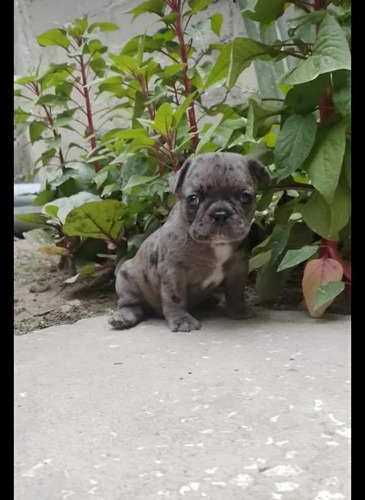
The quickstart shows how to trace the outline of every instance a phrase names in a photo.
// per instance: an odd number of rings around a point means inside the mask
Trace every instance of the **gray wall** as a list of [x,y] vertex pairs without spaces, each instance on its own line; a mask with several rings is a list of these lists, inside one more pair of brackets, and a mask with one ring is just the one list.
[[[15,38],[14,42],[15,50],[15,75],[20,75],[28,72],[30,67],[38,65],[41,61],[41,67],[46,67],[49,62],[59,62],[61,53],[60,49],[51,47],[41,49],[36,41],[36,37],[45,31],[59,26],[70,21],[74,18],[88,14],[90,21],[108,21],[116,23],[121,30],[103,35],[104,40],[110,47],[112,52],[117,52],[129,38],[142,33],[153,33],[158,27],[155,16],[143,15],[132,22],[132,16],[125,13],[142,2],[139,0],[15,0]],[[199,15],[202,19],[216,12],[222,13],[224,18],[220,40],[213,34],[211,42],[226,41],[238,36],[245,36],[241,15],[236,4],[233,0],[218,0],[209,6],[208,10]],[[42,153],[42,147],[38,144],[31,148],[26,144],[28,139],[23,137],[16,137],[15,142],[15,181],[24,181],[35,159]],[[256,88],[256,80],[253,68],[249,68],[242,75],[239,81],[239,87],[232,92],[231,100],[234,100]],[[223,89],[215,89],[206,98],[206,103],[212,103],[222,95]]]

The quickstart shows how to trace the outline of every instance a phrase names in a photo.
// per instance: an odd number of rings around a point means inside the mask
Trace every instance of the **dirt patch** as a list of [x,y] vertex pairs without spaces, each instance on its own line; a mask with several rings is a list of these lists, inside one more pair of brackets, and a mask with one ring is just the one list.
[[14,328],[15,334],[21,334],[59,324],[71,324],[81,319],[107,313],[116,307],[116,295],[113,289],[98,289],[86,288],[85,284],[65,285],[64,282],[68,275],[57,267],[59,258],[43,254],[29,241],[21,239],[14,239]]
[[[28,240],[14,239],[14,332],[18,335],[60,324],[71,324],[81,319],[98,315],[107,314],[116,307],[117,299],[113,286],[98,288],[90,288],[87,283],[68,285],[63,284],[68,275],[57,267],[59,258],[43,254]],[[291,279],[276,300],[270,304],[262,304],[256,291],[253,282],[249,283],[246,292],[248,302],[252,305],[262,305],[267,308],[279,310],[294,310],[303,309],[301,285],[301,274],[299,270]],[[340,314],[350,314],[350,303],[345,295],[341,294],[328,310]]]

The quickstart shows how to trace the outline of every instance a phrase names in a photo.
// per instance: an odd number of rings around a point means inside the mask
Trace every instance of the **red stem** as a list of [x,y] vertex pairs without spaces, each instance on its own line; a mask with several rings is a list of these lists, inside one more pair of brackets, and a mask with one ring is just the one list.
[[[155,111],[151,103],[147,103],[149,96],[148,85],[143,77],[136,76],[141,86],[143,98],[147,104],[148,113],[151,121],[154,121],[155,115]],[[158,166],[159,172],[160,177],[162,177],[164,173],[164,168],[162,159],[160,153],[160,148],[158,142],[159,141],[155,141],[154,147],[155,151],[155,154]]]
[[[87,117],[88,123],[89,135],[91,135],[91,145],[92,151],[94,151],[93,155],[95,154],[95,150],[97,146],[93,121],[92,110],[90,100],[89,92],[87,86],[87,80],[84,60],[82,54],[79,60],[82,79],[83,90],[86,107]],[[94,169],[96,173],[100,171],[100,165],[99,161],[95,160],[94,163]]]
[[173,141],[171,136],[170,136],[168,132],[167,134],[164,138],[167,144],[168,151],[173,167],[173,171],[176,173],[178,171],[179,167],[179,165],[174,155],[172,150],[173,148]]
[[[182,12],[181,5],[179,1],[175,2],[171,2],[170,6],[177,15],[176,19],[174,23],[175,32],[177,37],[180,48],[180,52],[181,60],[185,65],[183,69],[183,78],[185,93],[186,98],[191,92],[191,82],[188,76],[188,61],[184,39],[184,35],[182,27],[181,16]],[[199,142],[199,138],[197,134],[197,124],[194,105],[194,100],[192,100],[188,109],[188,114],[190,127],[190,131],[193,135],[192,136],[192,141],[194,150],[196,149]]]
[[[45,105],[41,105],[44,110],[46,114],[47,119],[51,128],[52,128],[53,135],[56,139],[57,133],[53,126],[53,120],[52,115],[50,110],[47,110],[47,108]],[[61,166],[65,164],[63,153],[61,148],[60,147],[58,152],[61,165]],[[40,96],[38,83],[34,83],[33,86],[35,94],[38,96]]]

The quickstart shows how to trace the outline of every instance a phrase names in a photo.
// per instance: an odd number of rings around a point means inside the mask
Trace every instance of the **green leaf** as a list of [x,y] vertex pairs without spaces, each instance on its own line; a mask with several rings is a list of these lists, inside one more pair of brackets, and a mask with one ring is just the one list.
[[42,191],[41,191],[34,200],[33,199],[32,205],[37,206],[41,206],[49,202],[55,198],[55,192],[47,189]]
[[321,98],[329,81],[328,74],[318,75],[316,79],[302,84],[296,85],[287,92],[284,104],[289,106],[291,112],[305,114],[312,112],[317,108]]
[[295,198],[279,206],[277,205],[275,210],[274,217],[275,223],[280,224],[284,224],[288,222],[292,214],[300,211],[301,205],[299,205],[297,196]]
[[64,81],[56,86],[55,88],[55,92],[58,97],[64,98],[68,99],[70,96],[73,89],[73,86],[71,82]]
[[253,257],[249,260],[249,273],[250,273],[254,270],[262,267],[270,261],[272,254],[272,252],[273,251],[270,250],[260,253]]
[[39,79],[40,84],[43,91],[47,89],[55,86],[65,82],[75,70],[75,65],[61,64],[55,64],[51,63],[46,71]]
[[65,34],[66,32],[60,29],[54,29],[47,31],[41,35],[40,34],[37,38],[39,45],[44,46],[59,46],[68,49],[70,45],[70,42]]
[[215,0],[189,0],[188,5],[189,3],[190,10],[191,8],[190,14],[195,14],[206,9],[210,3],[211,3]]
[[251,65],[255,59],[266,60],[271,60],[275,58],[284,56],[278,49],[264,44],[248,38],[235,38],[229,44],[216,46],[221,51],[209,75],[205,84],[205,89],[224,79],[227,79],[227,86],[230,90],[235,84],[242,71]]
[[194,24],[189,26],[186,31],[186,35],[192,40],[194,41],[194,50],[205,51],[209,48],[209,40],[211,33],[211,23],[209,19],[199,21]]
[[348,43],[344,32],[341,27],[332,15],[327,14],[322,22],[313,47],[313,55],[302,62],[288,73],[284,79],[285,83],[294,85],[304,83],[313,80],[322,74],[344,69],[351,70],[351,56]]
[[33,145],[34,143],[42,138],[42,134],[46,127],[44,123],[35,121],[30,124],[29,130],[30,140]]
[[144,2],[128,12],[129,14],[133,14],[133,20],[142,14],[147,13],[153,13],[162,16],[164,11],[165,5],[165,1],[163,0],[149,0],[145,2]]
[[108,47],[103,44],[98,40],[97,39],[95,40],[91,40],[86,44],[84,46],[83,53],[87,53],[91,55],[93,59],[96,55],[96,57],[100,57],[101,54],[103,54],[108,51]]
[[138,35],[127,42],[123,48],[120,54],[123,55],[135,56],[139,52],[140,42],[141,38],[143,38],[144,52],[153,52],[157,51],[162,47],[163,43],[163,39],[154,39],[153,37],[146,35]]
[[263,211],[267,209],[272,201],[273,196],[275,192],[275,188],[267,188],[263,193],[261,197],[257,203],[256,208],[257,211]]
[[49,140],[47,138],[47,146],[52,149],[58,149],[61,147],[62,137],[60,134],[57,134],[56,137],[54,137]]
[[19,220],[26,223],[33,224],[38,224],[43,226],[47,226],[47,223],[48,217],[43,214],[39,213],[26,213],[24,214],[17,214],[16,217]]
[[245,10],[243,13],[244,16],[255,21],[265,24],[268,24],[282,16],[286,7],[290,4],[285,0],[258,0],[255,5],[254,11],[249,10]]
[[82,17],[84,18],[79,19],[75,19],[74,22],[76,26],[80,31],[80,34],[84,34],[85,31],[88,25],[88,20],[87,16]]
[[314,312],[323,307],[324,305],[329,304],[343,291],[345,287],[345,283],[341,281],[332,281],[318,288],[314,299],[313,308]]
[[145,129],[140,128],[137,128],[133,129],[113,129],[109,131],[105,134],[104,135],[101,142],[103,143],[107,143],[108,142],[112,139],[131,139],[144,137],[148,137],[148,134]]
[[160,21],[164,22],[166,25],[170,25],[170,24],[174,23],[177,17],[177,13],[176,12],[172,12],[168,14],[162,17],[161,17]]
[[275,261],[281,254],[284,250],[287,244],[290,234],[292,226],[291,222],[284,224],[277,224],[274,229],[271,238],[272,260]]
[[307,260],[315,254],[318,250],[319,246],[305,246],[297,250],[288,250],[276,271],[280,272],[285,269],[287,269],[296,266],[301,263]]
[[69,123],[73,120],[73,116],[74,114],[77,110],[77,108],[73,108],[75,109],[67,110],[57,115],[55,119],[54,120],[54,128],[63,127],[70,124]]
[[123,225],[123,218],[126,213],[126,208],[124,204],[115,200],[102,200],[93,202],[86,203],[79,207],[72,210],[67,216],[66,221],[63,227],[63,231],[70,236],[77,236],[94,238],[99,239],[109,239],[113,241],[118,241]]
[[105,186],[101,194],[101,197],[108,196],[115,192],[119,191],[121,187],[119,183],[110,183]]
[[258,101],[252,98],[248,100],[249,105],[246,128],[246,138],[253,141],[258,138],[266,135],[271,129],[272,125],[278,122],[278,116],[281,111],[281,107],[266,104]]
[[37,104],[45,105],[53,107],[59,106],[63,106],[67,104],[67,100],[64,96],[60,95],[59,95],[48,94],[44,95],[38,99]]
[[127,183],[122,190],[127,191],[132,189],[132,188],[152,182],[156,177],[145,176],[139,175],[131,175]]
[[19,123],[21,123],[27,120],[27,119],[30,115],[30,114],[25,112],[20,108],[18,108],[14,110],[14,120],[16,124]]
[[81,206],[89,202],[97,202],[101,201],[97,195],[87,192],[80,192],[76,194],[68,197],[64,197],[53,200],[42,208],[43,212],[50,214],[50,215],[56,213],[57,217],[63,225],[64,224],[68,215],[72,210]]
[[106,170],[102,170],[96,175],[95,175],[94,179],[93,179],[97,187],[97,189],[101,189],[100,188],[106,180],[108,177],[108,171]]
[[140,73],[140,66],[136,60],[129,56],[124,55],[120,55],[118,56],[113,54],[109,54],[110,59],[111,59],[116,67],[122,71],[128,74],[136,74]]
[[99,77],[100,77],[104,76],[106,69],[106,64],[103,58],[101,57],[96,57],[91,60],[90,65],[95,74]]
[[51,159],[55,157],[56,151],[54,148],[52,148],[43,152],[36,162],[35,163],[36,166],[41,160],[43,166],[47,165]]
[[323,9],[317,11],[313,11],[305,14],[301,14],[295,17],[288,20],[292,23],[292,26],[289,28],[288,33],[290,37],[300,36],[303,37],[306,33],[307,35],[308,25],[313,24],[320,24],[326,15],[328,11]]
[[218,13],[215,14],[211,16],[211,28],[214,33],[218,36],[220,36],[220,32],[223,21],[223,17],[222,14]]
[[154,128],[163,135],[167,135],[168,132],[171,127],[172,123],[173,110],[170,103],[165,102],[157,109],[154,121]]
[[56,205],[48,204],[43,207],[43,212],[48,215],[56,219],[58,211],[59,207]]
[[15,83],[22,86],[32,82],[35,82],[37,79],[37,75],[28,75],[26,76],[15,79]]
[[275,166],[278,181],[282,180],[289,176],[301,167],[305,160],[308,156],[315,142],[317,127],[316,118],[311,114],[306,116],[294,114],[287,119],[281,129],[276,142],[275,153]]
[[[211,144],[210,141],[215,131],[218,127],[220,123],[220,122],[217,123],[213,125],[208,123],[204,126],[203,130],[199,133],[200,140],[196,149],[196,154],[200,154],[204,152],[208,152],[205,149],[206,146]],[[217,149],[216,145],[214,150]]]
[[99,271],[101,266],[97,264],[89,264],[87,265],[82,267],[77,274],[65,280],[64,283],[68,284],[72,284],[79,280],[84,279],[93,274],[94,274]]
[[231,48],[230,44],[224,46],[220,49],[220,53],[217,59],[206,80],[205,84],[204,89],[206,89],[219,82],[227,78],[230,61]]
[[231,43],[231,50],[227,82],[228,89],[230,89],[234,86],[243,70],[250,66],[255,59],[266,60],[271,60],[279,56],[281,57],[278,50],[274,48],[247,38],[236,38]]
[[164,78],[167,79],[179,72],[180,70],[186,66],[186,63],[175,63],[177,64],[173,64],[164,68],[163,75],[164,73]]
[[262,301],[265,302],[269,302],[276,299],[284,285],[290,274],[290,270],[286,270],[280,273],[277,273],[278,262],[271,260],[261,268],[257,277],[256,288]]
[[188,96],[184,101],[183,104],[178,107],[175,112],[172,119],[172,126],[174,130],[176,129],[181,121],[182,118],[196,95],[196,92],[194,92]]
[[349,189],[344,183],[340,183],[337,188],[335,194],[332,204],[330,206],[318,192],[313,193],[309,201],[307,202],[302,211],[303,220],[314,232],[329,240],[336,241],[338,238],[338,232],[346,226],[350,218],[351,212],[351,194]]
[[132,141],[128,150],[130,152],[136,151],[142,149],[146,149],[144,148],[152,146],[155,144],[155,140],[147,136],[140,136],[142,137],[137,137]]
[[148,160],[145,156],[141,156],[133,155],[123,164],[122,171],[122,178],[123,188],[127,185],[129,178],[134,175],[140,175],[140,176],[148,174],[150,170],[150,164]]
[[107,32],[119,30],[119,26],[113,23],[107,22],[97,22],[92,24],[91,24],[88,29],[88,33],[90,33],[96,29],[98,27],[101,32]]
[[351,71],[343,70],[335,71],[332,76],[333,85],[332,92],[332,98],[335,105],[338,110],[343,117],[350,117],[351,113]]
[[330,127],[324,127],[319,130],[316,142],[306,163],[310,180],[314,186],[323,196],[327,203],[331,203],[333,199],[339,179],[345,150],[345,134],[347,126],[345,122],[340,122]]

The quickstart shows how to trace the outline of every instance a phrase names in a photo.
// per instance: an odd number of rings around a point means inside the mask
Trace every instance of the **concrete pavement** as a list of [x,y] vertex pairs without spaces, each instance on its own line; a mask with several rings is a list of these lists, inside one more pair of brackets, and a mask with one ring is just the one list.
[[126,331],[113,331],[104,317],[86,319],[72,325],[54,327],[15,338],[15,500],[97,500],[188,499],[203,498],[215,500],[350,500],[350,367],[350,321],[349,317],[328,315],[323,320],[313,320],[301,312],[260,310],[257,318],[242,323],[221,317],[203,318],[203,328],[199,331],[172,334],[161,320],[153,320]]

